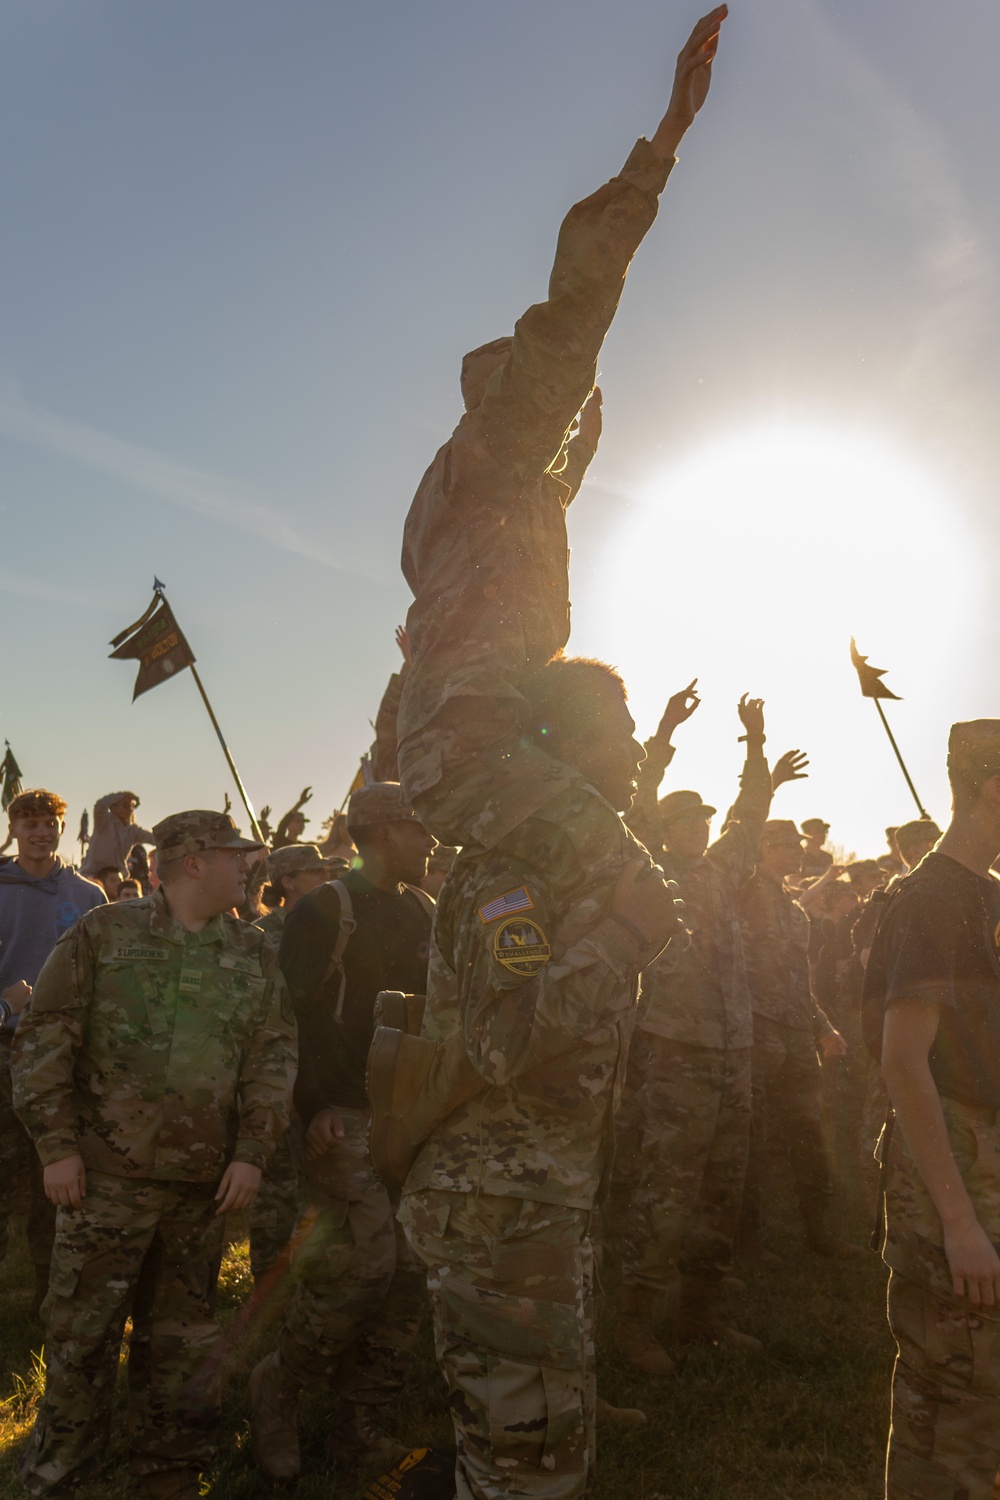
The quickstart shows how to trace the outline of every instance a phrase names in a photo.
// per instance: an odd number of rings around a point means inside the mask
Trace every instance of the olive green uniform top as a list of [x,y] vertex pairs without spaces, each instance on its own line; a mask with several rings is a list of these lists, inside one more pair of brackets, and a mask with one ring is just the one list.
[[254,927],[226,914],[215,916],[200,932],[191,932],[169,915],[161,888],[145,899],[95,908],[61,938],[42,970],[18,1029],[14,1058],[14,1103],[44,1165],[80,1153],[87,1168],[128,1178],[201,1182],[217,1180],[232,1159],[263,1167],[288,1123],[289,1077],[295,1054],[294,1022],[272,943]]
[[402,567],[415,596],[407,621],[412,660],[400,701],[398,762],[404,794],[432,834],[463,849],[440,894],[430,960],[424,1034],[439,1039],[459,1033],[484,1088],[431,1134],[403,1190],[481,1191],[590,1209],[609,1171],[614,1103],[625,1066],[637,995],[636,948],[627,931],[607,917],[612,888],[626,861],[649,858],[607,802],[580,775],[526,738],[530,707],[518,687],[527,669],[542,665],[565,646],[569,632],[567,509],[578,490],[593,452],[572,426],[594,387],[598,354],[618,304],[631,258],[653,220],[670,167],[640,139],[619,175],[570,210],[562,225],[547,298],[519,318],[507,357],[425,474],[406,520]]
[[263,932],[270,938],[276,949],[280,946],[281,938],[288,912],[284,906],[279,906],[270,910],[264,915],[254,921],[253,925]]

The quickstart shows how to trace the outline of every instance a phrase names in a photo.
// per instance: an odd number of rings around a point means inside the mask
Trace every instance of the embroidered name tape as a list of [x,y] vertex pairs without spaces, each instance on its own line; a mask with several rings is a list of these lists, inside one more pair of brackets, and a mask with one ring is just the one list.
[[534,908],[534,904],[526,888],[522,886],[506,893],[479,908],[479,915],[483,924],[488,924],[498,918]]
[[112,949],[111,960],[164,961],[168,958],[168,953],[163,950],[137,945],[130,946],[117,946]]
[[219,960],[219,968],[232,970],[251,975],[260,976],[262,972],[259,963],[250,959],[243,959],[228,955],[223,955]]

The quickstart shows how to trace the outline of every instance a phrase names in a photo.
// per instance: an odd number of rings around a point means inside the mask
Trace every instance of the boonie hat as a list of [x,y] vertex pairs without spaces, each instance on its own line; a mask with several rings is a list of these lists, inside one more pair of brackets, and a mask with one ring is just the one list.
[[661,818],[666,824],[684,818],[709,818],[715,815],[717,809],[705,803],[697,792],[686,790],[679,790],[666,794],[658,803]]
[[764,822],[762,833],[762,841],[770,845],[788,844],[801,848],[801,836],[793,820],[774,819]]
[[403,800],[401,788],[399,782],[377,782],[360,788],[351,795],[347,812],[348,825],[350,829],[403,821],[419,821],[416,814]]
[[273,879],[315,869],[325,870],[325,863],[317,846],[313,844],[290,844],[269,852],[267,858],[268,876]]
[[266,847],[260,842],[242,837],[236,824],[228,814],[205,810],[190,810],[167,816],[153,827],[158,864],[214,849],[258,850]]

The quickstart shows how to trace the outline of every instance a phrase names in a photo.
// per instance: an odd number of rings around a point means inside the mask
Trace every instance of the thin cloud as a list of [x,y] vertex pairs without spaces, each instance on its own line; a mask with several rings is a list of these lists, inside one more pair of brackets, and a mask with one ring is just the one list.
[[97,607],[104,601],[85,593],[62,588],[28,576],[13,573],[6,569],[0,569],[0,592],[37,600],[74,606]]
[[371,576],[367,570],[347,561],[339,548],[336,555],[321,543],[301,535],[276,508],[262,503],[225,478],[179,464],[163,453],[128,442],[63,417],[25,400],[16,385],[8,380],[0,390],[0,432],[39,449],[55,452],[138,490],[254,536],[269,544],[336,570]]

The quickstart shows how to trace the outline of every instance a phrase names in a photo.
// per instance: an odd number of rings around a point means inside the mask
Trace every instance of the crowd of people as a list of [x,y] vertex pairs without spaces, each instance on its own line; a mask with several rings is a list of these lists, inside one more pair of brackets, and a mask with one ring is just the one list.
[[881,1151],[890,1323],[897,1345],[886,1496],[991,1496],[1000,1460],[997,1357],[1000,1215],[1000,895],[991,868],[1000,853],[1000,720],[955,725],[948,754],[955,815],[946,833],[924,817],[889,829],[881,856],[841,860],[828,845],[829,825],[780,817],[780,787],[808,774],[801,750],[767,761],[764,702],[744,694],[733,714],[746,759],[725,815],[699,791],[662,787],[678,733],[700,704],[695,681],[671,696],[655,736],[639,746],[620,675],[599,660],[566,657],[569,611],[566,516],[601,436],[598,354],[683,137],[705,100],[726,6],[700,20],[680,54],[668,109],[653,136],[637,142],[619,175],[571,210],[562,226],[547,299],[462,363],[465,414],[423,478],[406,521],[402,565],[415,599],[399,639],[405,660],[382,699],[367,776],[320,844],[304,840],[309,787],[275,829],[242,837],[228,811],[178,811],[142,829],[133,792],[102,797],[79,871],[58,855],[67,805],[51,790],[22,791],[7,806],[14,852],[0,863],[0,992],[3,1016],[2,1231],[23,1210],[46,1349],[46,1386],[20,1471],[31,1494],[57,1496],[102,1470],[122,1331],[130,1316],[130,1459],[145,1500],[194,1500],[218,1450],[220,1360],[213,1302],[228,1213],[247,1211],[255,1295],[287,1297],[274,1342],[247,1382],[251,1456],[267,1478],[292,1483],[303,1469],[296,1410],[304,1389],[325,1389],[335,1409],[328,1451],[343,1466],[404,1464],[410,1446],[389,1433],[423,1312],[429,1307],[457,1451],[440,1493],[462,1499],[581,1497],[593,1488],[596,1424],[644,1421],[598,1399],[593,1330],[595,1253],[621,1268],[613,1356],[651,1379],[670,1380],[681,1344],[760,1348],[724,1311],[737,1250],[781,1275],[768,1217],[775,1162],[789,1173],[802,1220],[802,1253],[843,1260],[862,1253],[835,1225],[826,1102],[847,1096],[855,1152]]

